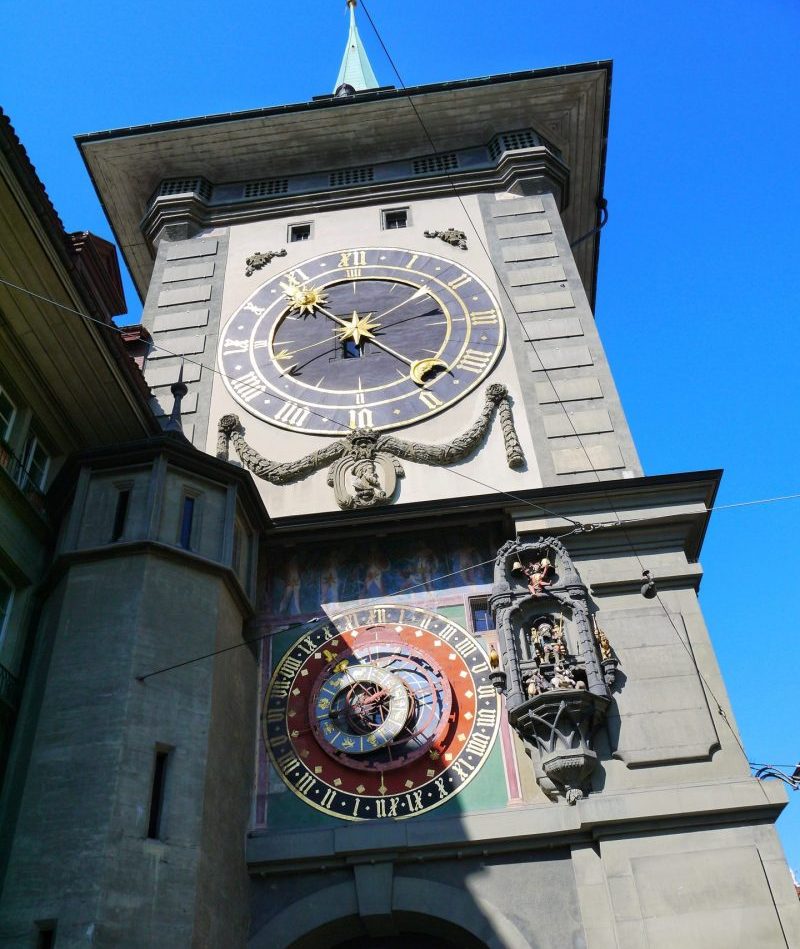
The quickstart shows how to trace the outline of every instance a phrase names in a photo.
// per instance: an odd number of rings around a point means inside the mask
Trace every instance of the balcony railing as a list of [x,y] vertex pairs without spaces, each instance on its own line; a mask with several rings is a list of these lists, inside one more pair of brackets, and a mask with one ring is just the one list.
[[0,468],[4,469],[37,511],[43,514],[45,509],[44,500],[44,494],[33,480],[29,471],[5,442],[0,441]]

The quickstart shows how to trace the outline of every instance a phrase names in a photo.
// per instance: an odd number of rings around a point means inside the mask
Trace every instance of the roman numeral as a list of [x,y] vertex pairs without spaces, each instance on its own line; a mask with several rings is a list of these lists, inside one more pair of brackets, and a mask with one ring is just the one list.
[[433,409],[443,404],[441,400],[435,395],[427,390],[424,390],[418,393],[419,398],[429,409]]
[[276,710],[268,710],[266,716],[266,720],[268,724],[276,723],[280,723],[283,719],[284,712],[281,708]]
[[467,658],[475,652],[478,648],[476,644],[464,638],[462,641],[456,644],[455,649],[463,658]]
[[496,310],[493,309],[485,311],[479,311],[469,314],[473,325],[487,325],[496,324],[498,321],[498,316]]
[[415,791],[404,796],[409,813],[415,813],[421,811],[423,807],[422,791]]
[[457,627],[456,627],[451,624],[447,624],[441,632],[438,633],[438,637],[449,643],[453,636],[460,632]]
[[382,607],[372,608],[369,613],[368,620],[366,625],[380,625],[386,623],[386,609]]
[[295,786],[300,793],[308,797],[309,792],[315,785],[317,783],[315,778],[312,774],[306,773],[296,784]]
[[327,808],[331,807],[335,798],[336,793],[334,789],[328,789],[325,793],[320,801],[320,806]]
[[488,673],[489,668],[486,662],[482,662],[473,666],[471,670],[474,675],[478,675]]
[[419,256],[420,255],[414,254],[409,261],[405,266],[405,269],[412,269]]
[[476,726],[494,729],[496,722],[496,708],[491,708],[489,709],[479,709],[477,712]]
[[359,279],[362,275],[362,270],[359,266],[355,268],[346,268],[345,273],[346,278],[356,280],[354,279]]
[[286,402],[278,412],[274,416],[275,420],[282,421],[290,425],[297,427],[302,427],[309,414],[309,408],[299,406],[292,402]]
[[256,372],[251,371],[238,378],[230,380],[232,387],[240,399],[248,403],[254,399],[259,395],[267,391]]
[[458,368],[466,370],[477,374],[483,372],[486,368],[491,360],[493,353],[486,353],[473,349],[467,349],[461,359],[457,364]]
[[448,285],[451,289],[455,290],[459,289],[471,281],[472,279],[471,277],[463,273],[462,275],[449,282]]
[[376,800],[376,816],[379,818],[397,816],[398,798],[392,797],[388,799],[388,810],[387,807],[387,798],[380,798]]
[[246,352],[249,345],[249,340],[238,340],[229,338],[225,338],[223,342],[223,348],[226,353],[239,352]]
[[373,427],[373,419],[372,410],[364,408],[359,410],[353,409],[349,409],[349,424],[351,429],[369,427]]
[[267,307],[261,307],[257,306],[250,301],[242,306],[242,310],[245,310],[253,313],[259,317],[263,317],[267,311]]
[[485,754],[489,747],[491,738],[481,733],[475,732],[470,738],[464,750],[466,754],[472,754],[481,757]]
[[493,698],[495,694],[495,690],[493,685],[480,685],[477,689],[477,694],[479,699],[489,699]]
[[366,266],[366,251],[361,250],[359,251],[343,252],[340,257],[339,266],[341,268],[347,268],[351,266],[355,267]]
[[298,757],[290,750],[277,759],[277,763],[281,771],[288,775],[303,767]]

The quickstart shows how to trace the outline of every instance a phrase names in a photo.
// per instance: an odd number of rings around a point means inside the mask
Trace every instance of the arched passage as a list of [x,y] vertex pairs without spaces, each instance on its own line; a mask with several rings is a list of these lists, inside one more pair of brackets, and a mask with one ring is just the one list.
[[506,949],[533,949],[510,919],[488,902],[460,889],[441,883],[400,876],[395,876],[392,889],[391,914],[378,917],[364,917],[359,912],[355,885],[343,883],[318,891],[291,904],[267,922],[250,940],[249,949],[402,949],[414,944],[415,949]]

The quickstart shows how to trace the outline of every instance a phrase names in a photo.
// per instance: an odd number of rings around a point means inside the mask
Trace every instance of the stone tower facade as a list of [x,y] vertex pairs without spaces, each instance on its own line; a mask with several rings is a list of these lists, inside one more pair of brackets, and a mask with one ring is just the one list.
[[[45,618],[53,644],[41,717],[4,896],[4,929],[57,918],[59,944],[152,945],[295,947],[430,945],[586,947],[785,946],[800,938],[797,898],[772,824],[786,801],[781,791],[750,778],[697,599],[700,548],[720,472],[644,476],[593,318],[611,66],[600,63],[403,90],[364,88],[355,21],[336,94],[293,106],[82,137],[80,146],[145,303],[143,322],[152,342],[144,370],[157,416],[176,423],[172,389],[182,372],[181,431],[82,460],[65,513],[60,572]],[[129,525],[112,547],[105,541],[121,489],[131,491]],[[84,761],[69,782],[46,769]],[[163,673],[164,668],[239,644],[237,648]],[[188,498],[194,526],[184,533]]]

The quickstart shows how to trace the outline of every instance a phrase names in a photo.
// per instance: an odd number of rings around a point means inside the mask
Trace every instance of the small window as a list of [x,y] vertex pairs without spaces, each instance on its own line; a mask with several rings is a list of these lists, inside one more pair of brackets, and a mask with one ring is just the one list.
[[342,342],[342,357],[346,359],[351,358],[361,358],[363,354],[363,349],[351,339]]
[[312,226],[309,222],[304,224],[300,224],[290,225],[289,230],[289,242],[296,242],[308,240],[311,238]]
[[191,549],[192,531],[195,509],[195,503],[196,499],[192,496],[186,495],[183,500],[179,541],[180,546],[188,550]]
[[473,632],[478,633],[494,629],[495,625],[492,616],[487,597],[478,597],[470,600],[470,610]]
[[4,390],[0,387],[0,440],[8,442],[16,413],[16,407]]
[[23,464],[19,482],[23,489],[31,485],[40,490],[44,490],[44,486],[49,466],[49,456],[35,435],[31,433],[28,437],[23,454]]
[[122,536],[124,531],[127,515],[129,502],[131,493],[129,488],[126,488],[118,490],[111,541],[119,540]]
[[408,209],[393,209],[382,211],[382,223],[383,229],[395,229],[406,228],[408,225]]
[[14,588],[2,574],[0,574],[0,643],[4,636],[11,612],[14,594]]
[[55,946],[56,924],[54,920],[36,921],[36,949],[51,949]]
[[162,833],[162,821],[164,806],[165,791],[169,753],[168,749],[157,747],[154,759],[147,837],[151,839],[161,839]]

